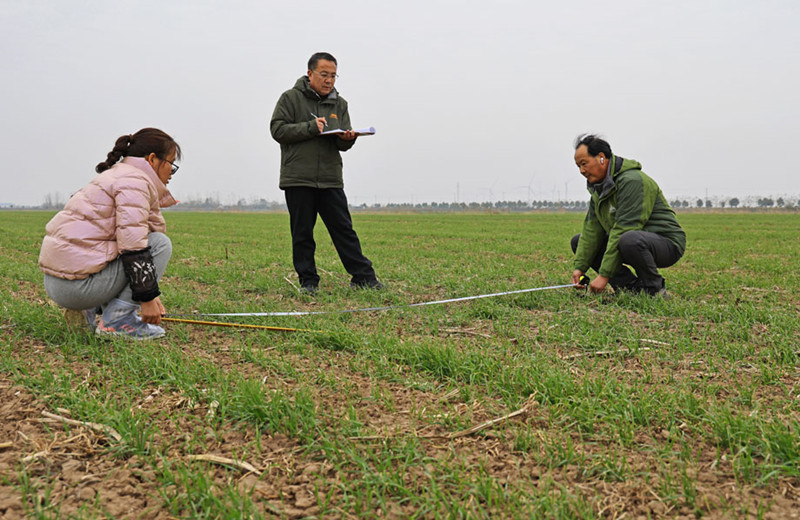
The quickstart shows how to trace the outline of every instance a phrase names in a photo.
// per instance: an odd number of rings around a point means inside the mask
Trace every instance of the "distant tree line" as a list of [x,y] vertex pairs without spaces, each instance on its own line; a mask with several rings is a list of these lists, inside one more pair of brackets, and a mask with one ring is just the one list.
[[732,208],[745,207],[770,208],[774,207],[783,208],[795,208],[800,207],[800,199],[793,201],[784,199],[783,197],[774,198],[751,198],[743,202],[738,198],[734,197],[729,199],[719,199],[715,201],[699,198],[693,204],[686,200],[677,199],[670,201],[670,205],[675,209],[696,207],[697,208],[723,208],[727,207]]
[[[587,200],[573,201],[548,201],[544,200],[527,202],[519,201],[468,202],[451,203],[447,202],[397,203],[382,203],[351,205],[353,211],[411,211],[434,212],[476,211],[490,211],[519,212],[535,210],[552,210],[585,211],[588,205]],[[210,210],[233,211],[253,211],[286,210],[285,202],[268,201],[264,199],[248,202],[241,198],[235,205],[226,205],[211,197],[201,200],[191,200],[182,202],[175,210]]]
[[521,201],[474,202],[453,202],[409,203],[363,204],[353,207],[354,210],[384,211],[405,210],[436,212],[477,211],[488,211],[521,212],[535,210],[552,210],[585,211],[588,205],[587,200],[573,201]]
[[[351,205],[353,211],[386,211],[453,212],[463,211],[506,212],[522,212],[536,210],[567,211],[586,211],[588,199],[568,201],[536,200],[529,201],[511,200],[491,202],[425,202],[419,203],[397,202]],[[777,208],[800,210],[800,198],[791,199],[780,197],[721,198],[674,199],[668,202],[676,210],[743,208]],[[182,201],[179,205],[168,209],[178,211],[286,211],[285,202],[268,200],[264,198],[240,199],[234,203],[222,203],[216,195]],[[40,206],[19,206],[9,203],[0,203],[0,209],[15,209],[20,208],[31,209],[58,210],[64,207],[65,201],[59,193],[48,193]]]

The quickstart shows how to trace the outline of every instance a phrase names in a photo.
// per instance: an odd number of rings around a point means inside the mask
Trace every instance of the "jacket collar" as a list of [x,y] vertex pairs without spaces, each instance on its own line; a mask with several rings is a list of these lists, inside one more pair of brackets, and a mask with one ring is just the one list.
[[159,198],[159,203],[160,207],[167,207],[175,205],[178,201],[175,199],[150,165],[147,160],[141,157],[126,157],[122,159],[121,163],[129,165],[144,172],[156,188]]
[[621,157],[617,157],[612,155],[612,159],[609,163],[607,170],[607,174],[604,180],[595,184],[589,184],[587,181],[587,188],[597,194],[599,198],[603,198],[607,195],[614,189],[615,185],[614,179],[621,170],[624,159]]
[[304,92],[305,96],[318,101],[328,101],[326,100],[335,101],[338,97],[338,92],[334,86],[333,91],[323,98],[316,91],[311,88],[308,76],[301,76],[297,81],[294,88],[296,88]]

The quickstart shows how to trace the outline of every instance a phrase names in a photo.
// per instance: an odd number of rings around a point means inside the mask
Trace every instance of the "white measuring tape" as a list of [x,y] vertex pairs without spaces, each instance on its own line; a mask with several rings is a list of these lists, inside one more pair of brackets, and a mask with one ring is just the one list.
[[340,314],[364,312],[384,311],[448,303],[480,299],[508,295],[572,287],[577,286],[574,284],[564,284],[562,285],[557,285],[479,295],[409,304],[341,310],[329,311],[298,311],[276,312],[232,313],[205,313],[183,314],[166,314],[167,317],[192,316],[223,317],[255,317],[302,316],[332,314]]

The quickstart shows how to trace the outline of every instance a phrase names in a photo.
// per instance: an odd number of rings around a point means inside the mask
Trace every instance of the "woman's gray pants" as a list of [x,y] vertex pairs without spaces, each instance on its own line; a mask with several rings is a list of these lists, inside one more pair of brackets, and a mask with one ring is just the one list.
[[[103,270],[84,279],[74,280],[68,280],[45,274],[44,279],[45,290],[51,299],[64,308],[79,310],[92,309],[103,306],[110,301],[116,298],[137,306],[141,304],[132,299],[132,291],[124,271],[122,261],[119,257],[107,265]],[[151,232],[148,236],[148,242],[155,266],[157,277],[160,281],[172,254],[172,245],[170,240],[165,234],[158,232]]]

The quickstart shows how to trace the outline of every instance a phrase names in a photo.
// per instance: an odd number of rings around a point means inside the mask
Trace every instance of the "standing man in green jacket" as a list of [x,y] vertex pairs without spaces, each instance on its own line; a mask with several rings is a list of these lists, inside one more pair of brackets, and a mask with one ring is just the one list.
[[[571,245],[575,255],[572,282],[578,284],[590,266],[599,274],[588,286],[595,293],[604,291],[609,282],[614,289],[645,293],[654,296],[667,296],[664,279],[658,272],[658,268],[668,267],[676,263],[685,253],[686,235],[656,182],[644,173],[639,162],[613,155],[609,143],[594,135],[584,134],[575,141],[575,161],[581,173],[586,179],[591,198],[581,234],[573,237]],[[634,273],[625,264],[633,266]]]
[[[371,261],[363,255],[358,237],[353,228],[347,201],[343,188],[342,161],[340,153],[353,147],[357,137],[351,126],[347,103],[334,87],[337,77],[337,61],[330,53],[318,52],[309,58],[307,75],[299,78],[293,88],[283,93],[276,106],[270,122],[271,135],[281,146],[280,188],[284,191],[290,218],[294,267],[298,275],[302,291],[312,294],[318,290],[319,280],[315,263],[315,243],[313,233],[318,214],[322,218],[346,271],[351,275],[351,288],[383,288],[373,270]],[[345,132],[334,135],[319,135],[323,132],[339,129]]]

